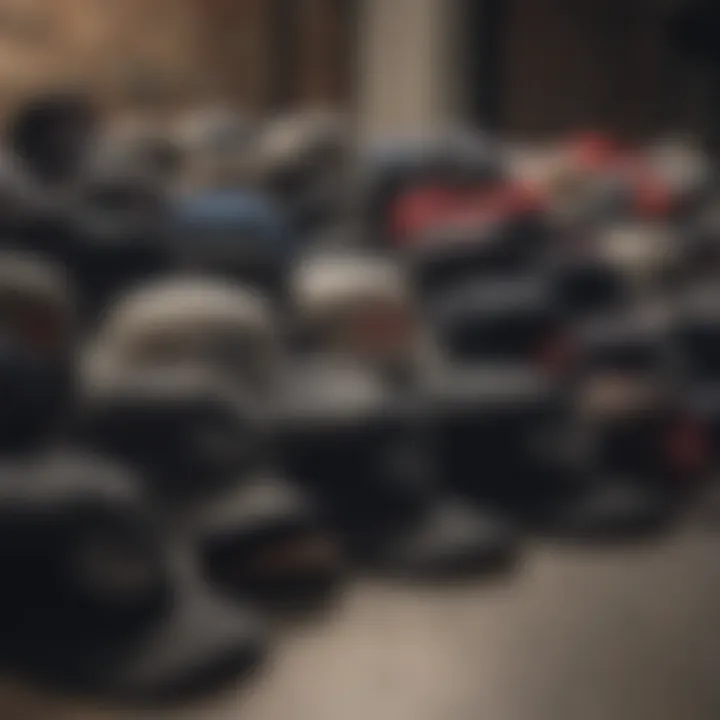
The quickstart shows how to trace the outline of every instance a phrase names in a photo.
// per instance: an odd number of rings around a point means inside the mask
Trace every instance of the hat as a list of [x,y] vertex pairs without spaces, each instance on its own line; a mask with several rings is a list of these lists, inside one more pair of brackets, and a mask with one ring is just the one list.
[[239,475],[256,466],[267,447],[267,425],[260,410],[232,384],[201,369],[191,368],[149,369],[115,368],[104,374],[86,378],[79,416],[79,433],[85,445],[142,469],[145,482],[161,497],[171,501],[204,496],[216,489],[235,481]]
[[344,119],[335,113],[322,110],[306,110],[282,116],[269,122],[260,136],[259,143],[257,175],[262,188],[267,191],[288,210],[296,228],[302,234],[315,232],[321,229],[326,221],[334,218],[345,209],[346,167],[349,154],[349,138]]
[[26,450],[44,442],[59,429],[66,417],[74,383],[70,365],[74,356],[77,325],[73,294],[67,277],[60,266],[32,254],[6,251],[0,254],[0,390],[3,399],[0,411],[0,446],[5,450]]
[[113,363],[128,367],[163,368],[193,365],[221,373],[233,382],[258,390],[271,382],[279,361],[279,348],[274,319],[269,304],[261,294],[251,288],[225,280],[202,277],[175,277],[147,283],[130,291],[110,309],[98,334],[96,345],[99,356]]
[[[361,194],[363,198],[363,211],[370,234],[381,242],[388,242],[394,237],[399,203],[405,205],[408,192],[422,194],[426,191],[448,191],[457,197],[468,198],[468,190],[473,188],[485,191],[503,181],[505,170],[496,146],[486,137],[479,133],[450,128],[444,132],[398,138],[387,138],[365,149],[361,165]],[[415,223],[414,231],[426,232],[431,228]],[[437,218],[431,218],[434,226]]]
[[172,249],[184,265],[226,275],[275,289],[284,269],[297,248],[290,221],[280,205],[261,195],[248,191],[230,190],[208,190],[186,195],[175,201],[172,208]]
[[409,277],[403,268],[390,257],[372,252],[345,248],[308,254],[297,263],[289,279],[289,296],[298,332],[304,339],[306,345],[318,351],[336,354],[371,364],[378,369],[394,366],[405,366],[412,361],[417,350],[420,330]]
[[565,395],[563,386],[527,363],[515,362],[487,362],[468,364],[450,363],[427,375],[421,388],[437,446],[441,474],[451,486],[464,495],[514,513],[519,504],[536,497],[539,487],[548,482],[549,472],[559,464],[559,458],[555,456],[564,419]]
[[605,370],[624,373],[654,375],[668,371],[671,354],[670,339],[670,320],[665,313],[638,309],[591,320],[575,330],[576,342],[582,365],[589,370]]
[[152,178],[136,173],[96,172],[85,177],[68,203],[68,221],[73,237],[72,251],[65,259],[76,278],[84,297],[86,308],[95,316],[129,286],[156,276],[172,267],[176,261],[166,241],[170,219],[169,202],[163,190]]
[[322,521],[313,500],[297,485],[272,472],[256,470],[226,490],[212,495],[190,512],[189,522],[192,534],[198,545],[206,578],[217,588],[233,597],[251,596],[272,604],[282,604],[293,607],[323,604],[333,596],[344,569],[341,547]]
[[720,365],[720,295],[714,282],[698,283],[692,286],[679,298],[675,320],[675,329],[673,333],[673,341],[680,363],[683,376],[694,382],[714,380],[717,376]]
[[88,96],[70,91],[64,92],[47,92],[31,98],[18,108],[8,124],[7,131],[9,147],[25,165],[36,179],[45,182],[62,182],[76,178],[82,168],[90,142],[97,126],[96,110]]
[[333,588],[340,572],[336,545],[318,522],[312,503],[291,483],[264,469],[273,462],[269,413],[263,413],[229,384],[206,373],[162,370],[119,373],[89,387],[83,406],[80,435],[84,444],[142,470],[142,479],[163,512],[198,543],[207,577],[224,592],[242,596],[250,594],[269,601],[318,600]]
[[402,577],[483,572],[509,562],[516,553],[514,530],[494,514],[471,508],[454,508],[454,500],[435,482],[433,457],[421,410],[398,401],[375,374],[364,368],[330,359],[317,358],[294,366],[288,375],[279,429],[280,449],[286,471],[312,493],[329,523],[345,541],[352,556],[364,565]]
[[430,378],[426,390],[439,456],[439,466],[442,474],[460,495],[485,508],[494,508],[515,521],[557,538],[607,540],[651,533],[663,527],[669,518],[667,496],[660,489],[639,483],[638,479],[598,463],[594,438],[571,413],[567,388],[530,368],[516,363],[467,367],[452,366]]
[[441,223],[436,227],[414,238],[412,242],[403,248],[403,255],[409,262],[423,296],[436,296],[452,285],[500,274],[522,273],[534,268],[542,259],[546,248],[540,223],[528,222],[528,217],[524,215],[486,224],[473,222],[457,225]]
[[681,254],[678,240],[665,225],[646,223],[625,223],[611,225],[600,232],[597,238],[599,257],[605,259],[622,273],[633,287],[648,288],[662,288],[677,270],[681,259]]
[[40,351],[57,355],[65,353],[71,345],[77,324],[75,303],[76,299],[70,276],[62,265],[39,254],[17,250],[0,251],[0,326],[4,332],[10,333],[20,341]]
[[253,168],[256,158],[259,131],[255,121],[247,115],[234,109],[223,107],[209,107],[183,115],[172,131],[172,137],[184,155],[186,161],[182,179],[189,190],[197,191],[246,186],[252,179]]
[[183,147],[165,128],[144,118],[135,118],[109,124],[96,142],[88,163],[87,172],[96,173],[138,174],[166,184],[178,183],[186,160]]
[[217,684],[242,676],[257,664],[265,651],[259,620],[240,605],[226,603],[200,578],[190,556],[158,535],[132,473],[90,457],[60,454],[21,463],[4,463],[0,475],[0,566],[8,584],[2,596],[2,664],[11,673],[70,692],[98,694],[132,702],[166,700],[211,689]]
[[440,344],[452,358],[465,362],[492,361],[524,361],[544,364],[548,354],[555,349],[550,346],[560,341],[561,315],[554,303],[550,287],[543,277],[520,276],[503,279],[491,279],[466,283],[448,290],[430,305],[430,316]]

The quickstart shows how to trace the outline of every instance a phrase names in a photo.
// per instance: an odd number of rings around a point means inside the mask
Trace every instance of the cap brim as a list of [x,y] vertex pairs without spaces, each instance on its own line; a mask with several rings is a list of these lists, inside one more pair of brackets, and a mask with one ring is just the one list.
[[380,555],[379,560],[382,567],[397,577],[414,580],[464,579],[511,567],[518,550],[518,537],[511,525],[499,517],[470,507],[453,499],[443,499],[431,507],[428,513],[407,532],[387,544]]
[[[77,662],[63,663],[63,650],[58,648],[51,661],[46,655],[37,663],[24,663],[21,669],[23,675],[65,693],[86,695],[130,704],[143,703],[173,703],[213,693],[236,682],[240,682],[259,666],[266,652],[264,624],[251,610],[237,603],[231,603],[218,596],[198,577],[188,557],[181,558],[178,553],[171,607],[135,641],[125,646],[121,653],[113,653],[110,658],[101,653],[88,653]],[[44,654],[38,649],[38,657]]]
[[[227,489],[206,503],[199,503],[186,519],[194,540],[199,546],[204,575],[233,596],[249,596],[267,603],[307,608],[323,604],[333,596],[343,571],[340,547],[328,532],[315,510],[314,504],[300,489],[280,478],[260,476],[256,479],[245,479],[239,486]],[[263,563],[271,562],[276,550],[279,554],[297,552],[306,543],[311,544],[310,557],[299,556],[274,570],[263,571]]]
[[190,571],[179,572],[172,611],[130,652],[99,676],[100,688],[111,695],[130,700],[149,701],[170,701],[201,695],[246,678],[262,661],[266,651],[263,622],[250,609],[223,599]]
[[608,478],[593,484],[555,509],[545,523],[545,532],[554,538],[590,542],[620,542],[635,538],[651,537],[667,528],[675,516],[673,503],[669,494],[659,486],[653,487],[637,482]]

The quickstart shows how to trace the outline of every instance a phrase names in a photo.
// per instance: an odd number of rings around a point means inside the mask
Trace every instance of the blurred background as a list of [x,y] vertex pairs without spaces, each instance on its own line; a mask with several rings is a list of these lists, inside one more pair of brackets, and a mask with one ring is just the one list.
[[322,103],[353,111],[369,133],[437,122],[452,117],[478,122],[491,129],[526,137],[542,137],[588,124],[636,138],[675,128],[699,133],[709,126],[711,70],[680,50],[677,16],[695,4],[674,0],[410,0],[212,0],[5,0],[0,8],[0,81],[3,105],[9,106],[32,90],[70,81],[91,89],[108,106],[119,110],[142,106],[163,113],[204,102],[230,101],[261,114],[310,103]]
[[[520,143],[543,142],[580,129],[599,128],[633,144],[669,135],[683,136],[715,153],[720,122],[718,15],[712,6],[675,0],[0,0],[0,113],[8,113],[37,92],[70,87],[89,91],[108,117],[142,116],[170,120],[198,107],[232,106],[259,120],[303,107],[328,107],[348,115],[361,138],[371,139],[462,123]],[[201,717],[205,720],[361,720],[682,720],[710,720],[720,713],[720,569],[717,531],[701,523],[649,546],[588,549],[532,545],[520,579],[456,588],[413,589],[361,583],[322,625],[294,627],[281,639],[275,661],[258,683],[191,710],[135,715],[48,699],[8,682],[0,693],[0,719],[17,720],[54,718]]]

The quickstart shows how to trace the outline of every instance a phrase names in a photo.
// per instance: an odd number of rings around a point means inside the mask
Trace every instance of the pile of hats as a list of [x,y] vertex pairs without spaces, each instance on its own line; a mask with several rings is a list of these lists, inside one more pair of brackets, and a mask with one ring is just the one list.
[[509,149],[479,134],[456,130],[431,138],[398,138],[376,148],[353,148],[343,123],[328,114],[301,114],[257,126],[235,113],[208,111],[171,128],[140,123],[100,125],[84,99],[56,95],[31,102],[9,125],[0,189],[0,571],[3,576],[0,652],[6,670],[62,689],[134,700],[174,699],[250,673],[267,653],[270,610],[324,605],[337,594],[348,570],[410,581],[466,577],[513,568],[529,533],[576,541],[643,537],[672,526],[714,470],[714,436],[720,425],[720,291],[714,284],[720,258],[711,172],[686,151],[672,147],[622,148],[600,135],[577,137],[550,149],[539,173],[516,167]]

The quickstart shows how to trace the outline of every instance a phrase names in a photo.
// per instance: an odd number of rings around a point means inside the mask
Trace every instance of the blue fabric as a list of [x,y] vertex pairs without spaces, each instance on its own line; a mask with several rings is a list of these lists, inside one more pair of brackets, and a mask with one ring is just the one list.
[[267,248],[282,251],[290,248],[294,242],[290,224],[283,211],[270,200],[258,194],[242,191],[222,190],[220,191],[208,191],[188,196],[176,202],[173,210],[174,228],[186,241],[195,239],[199,242],[251,242]]

